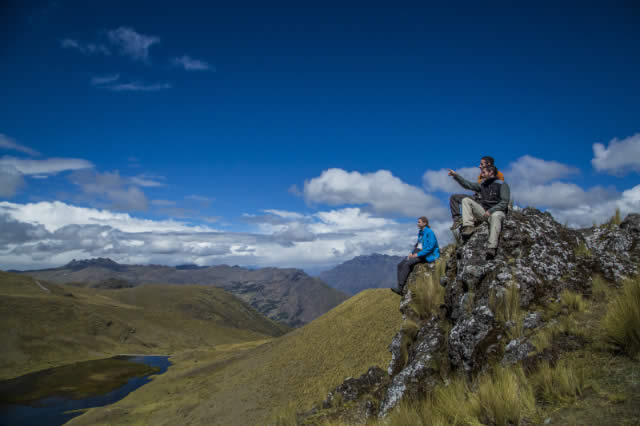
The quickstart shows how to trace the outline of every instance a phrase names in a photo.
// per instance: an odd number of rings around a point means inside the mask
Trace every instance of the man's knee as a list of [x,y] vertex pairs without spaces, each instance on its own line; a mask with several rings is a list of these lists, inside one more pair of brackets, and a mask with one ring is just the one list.
[[496,211],[491,214],[489,218],[490,222],[500,221],[504,220],[505,216],[504,212],[500,211]]

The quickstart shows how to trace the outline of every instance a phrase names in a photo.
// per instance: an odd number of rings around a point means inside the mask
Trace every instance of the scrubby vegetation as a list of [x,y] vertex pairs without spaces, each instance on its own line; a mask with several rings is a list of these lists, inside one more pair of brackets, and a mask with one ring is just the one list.
[[604,319],[604,326],[607,340],[619,350],[631,356],[636,356],[640,351],[640,278],[636,277],[625,282],[621,291],[610,303],[608,307],[607,314]]
[[516,284],[513,284],[500,293],[492,292],[489,299],[489,305],[497,320],[503,324],[509,324],[509,337],[514,338],[519,338],[522,334],[522,329],[524,313],[520,307],[519,289]]
[[444,274],[446,263],[444,259],[440,258],[434,263],[433,268],[429,274],[421,274],[415,277],[415,282],[410,285],[411,290],[416,294],[413,302],[412,307],[416,313],[420,318],[425,320],[438,312],[440,306],[444,301],[444,289],[440,284],[440,279]]

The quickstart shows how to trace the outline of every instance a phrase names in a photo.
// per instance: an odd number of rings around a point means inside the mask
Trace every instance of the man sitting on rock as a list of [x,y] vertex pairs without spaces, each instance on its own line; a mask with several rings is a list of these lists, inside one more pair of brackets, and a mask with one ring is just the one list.
[[[450,196],[450,209],[453,221],[453,223],[450,229],[453,231],[462,225],[461,208],[461,203],[464,198],[471,198],[472,196],[468,194],[454,194]],[[479,184],[482,182],[483,178],[482,170],[489,166],[495,166],[495,161],[493,157],[487,156],[481,158],[479,167],[481,172],[476,180]],[[504,181],[505,179],[502,172],[498,171],[497,174],[497,179]]]
[[398,286],[390,289],[401,296],[402,294],[408,277],[411,271],[416,264],[426,262],[433,262],[440,257],[440,253],[438,243],[435,234],[429,227],[429,223],[427,218],[423,216],[418,219],[417,225],[419,229],[417,244],[416,242],[413,252],[400,262],[397,267]]
[[462,177],[453,170],[449,170],[449,176],[453,176],[456,181],[463,187],[477,193],[477,199],[465,198],[462,201],[462,227],[461,234],[466,239],[473,235],[475,218],[477,218],[489,221],[490,228],[489,239],[487,248],[486,257],[489,260],[494,258],[497,252],[498,241],[502,225],[503,220],[507,211],[510,197],[510,190],[508,185],[497,178],[497,169],[493,166],[486,166],[482,171],[481,175],[483,179],[481,183],[470,182]]

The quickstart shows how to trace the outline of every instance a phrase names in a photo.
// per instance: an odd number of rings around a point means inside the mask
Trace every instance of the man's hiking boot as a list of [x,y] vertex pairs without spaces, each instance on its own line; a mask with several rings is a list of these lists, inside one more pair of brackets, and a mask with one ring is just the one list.
[[497,248],[489,248],[486,250],[485,257],[486,260],[490,260],[494,259],[497,253]]
[[461,217],[458,217],[454,218],[452,226],[449,228],[453,231],[462,225],[462,219]]
[[389,289],[391,290],[391,291],[401,296],[403,296],[403,289],[401,288],[393,287]]
[[470,237],[474,232],[474,227],[472,226],[463,226],[461,230],[461,235],[466,238]]

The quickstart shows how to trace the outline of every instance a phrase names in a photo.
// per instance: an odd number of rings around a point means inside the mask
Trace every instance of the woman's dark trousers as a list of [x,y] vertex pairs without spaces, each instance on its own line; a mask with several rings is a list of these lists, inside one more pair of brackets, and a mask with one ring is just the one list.
[[426,262],[425,257],[415,257],[413,258],[405,258],[399,263],[397,267],[397,271],[398,289],[401,290],[404,288],[407,279],[414,266],[417,264]]

